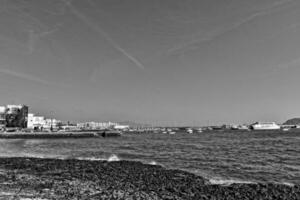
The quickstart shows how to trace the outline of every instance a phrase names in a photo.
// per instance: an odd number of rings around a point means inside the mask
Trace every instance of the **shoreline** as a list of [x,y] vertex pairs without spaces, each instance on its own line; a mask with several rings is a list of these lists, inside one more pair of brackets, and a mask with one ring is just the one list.
[[284,184],[264,183],[235,183],[228,185],[220,185],[212,184],[206,179],[191,173],[174,169],[167,169],[159,165],[144,164],[136,161],[98,161],[71,159],[31,158],[22,157],[6,158],[1,157],[0,160],[0,195],[9,198],[16,195],[21,198],[58,199],[133,199],[137,198],[142,199],[226,199],[274,199],[278,197],[282,199],[300,199],[300,185],[289,186]]

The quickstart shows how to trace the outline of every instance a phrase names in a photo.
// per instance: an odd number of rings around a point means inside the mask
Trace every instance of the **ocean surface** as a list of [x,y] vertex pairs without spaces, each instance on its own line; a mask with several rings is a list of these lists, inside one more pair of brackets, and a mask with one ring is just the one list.
[[69,158],[99,160],[133,160],[145,163],[162,165],[167,168],[171,168],[180,169],[191,172],[209,179],[213,183],[218,184],[240,182],[273,182],[285,184],[300,184],[300,132],[264,131],[257,132],[251,131],[212,131],[200,133],[190,134],[178,132],[174,135],[153,133],[147,134],[125,134],[121,137],[111,138],[61,139],[0,139],[0,157],[41,157],[58,158],[62,159]]

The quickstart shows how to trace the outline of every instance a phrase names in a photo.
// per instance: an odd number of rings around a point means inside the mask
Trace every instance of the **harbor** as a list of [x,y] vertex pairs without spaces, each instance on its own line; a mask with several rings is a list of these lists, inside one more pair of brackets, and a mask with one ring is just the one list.
[[0,200],[211,200],[300,200],[300,96],[298,92],[300,83],[300,0],[230,0],[226,1],[216,0],[114,0],[1,0],[0,5]]
[[186,171],[208,179],[217,183],[254,182],[252,183],[267,182],[286,184],[300,184],[299,173],[299,132],[290,131],[286,132],[282,131],[234,131],[225,132],[221,131],[204,131],[200,134],[177,133],[173,134],[149,133],[142,134],[138,133],[125,133],[120,137],[98,137],[82,138],[78,139],[74,138],[62,138],[0,139],[0,157],[26,157],[86,160],[104,160],[111,161],[115,160],[132,161],[138,161],[147,164],[161,165],[168,169],[177,169]]
[[[268,131],[241,131],[234,130],[224,133],[220,131],[204,131],[200,134],[179,133],[173,134],[149,133],[145,134],[129,133],[116,138],[97,139],[93,138],[77,138],[9,139],[0,139],[0,168],[2,181],[0,185],[0,193],[6,198],[11,198],[14,194],[21,198],[72,199],[81,198],[96,199],[102,198],[112,199],[133,198],[152,199],[179,198],[186,199],[217,198],[252,199],[258,197],[265,199],[272,199],[278,194],[283,199],[299,200],[299,166],[297,158],[299,157],[299,133],[294,132]],[[266,165],[266,160],[271,164]]]
[[135,126],[131,126],[127,124],[114,122],[82,122],[78,123],[74,122],[64,122],[53,117],[49,118],[29,112],[29,106],[22,104],[17,105],[12,105],[0,106],[0,138],[11,139],[15,139],[22,138],[26,139],[35,138],[39,139],[46,138],[65,138],[116,137],[125,134],[135,133],[136,134],[152,134],[152,133],[173,135],[178,134],[201,134],[204,132],[212,132],[216,131],[225,133],[230,132],[237,132],[246,131],[250,134],[254,131],[266,131],[285,132],[290,131],[297,132],[300,128],[300,120],[296,118],[288,120],[284,123],[280,124],[273,122],[258,122],[247,124],[239,124],[241,125],[230,124],[207,126],[157,126],[141,125],[135,124]]

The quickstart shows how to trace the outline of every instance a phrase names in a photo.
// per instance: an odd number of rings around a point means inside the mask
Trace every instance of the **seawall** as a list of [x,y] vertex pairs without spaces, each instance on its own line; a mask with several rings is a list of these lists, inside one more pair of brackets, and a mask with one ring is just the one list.
[[10,132],[6,133],[2,132],[4,133],[0,133],[0,138],[5,139],[33,139],[38,138],[36,139],[51,138],[82,138],[99,137],[96,133],[92,132],[36,132],[32,133],[22,132]]

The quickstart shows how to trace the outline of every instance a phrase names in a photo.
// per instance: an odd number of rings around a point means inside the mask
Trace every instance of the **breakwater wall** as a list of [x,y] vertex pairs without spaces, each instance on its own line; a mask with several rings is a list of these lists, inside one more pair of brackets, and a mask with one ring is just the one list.
[[93,132],[36,132],[32,133],[22,132],[7,132],[9,133],[2,132],[4,133],[0,133],[0,138],[5,139],[33,139],[38,138],[36,139],[51,138],[84,138],[99,137],[99,135],[97,133]]

